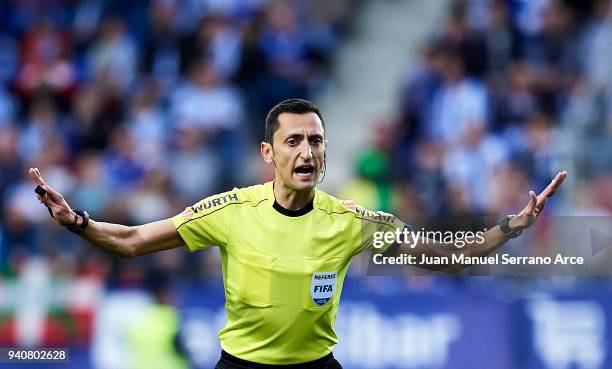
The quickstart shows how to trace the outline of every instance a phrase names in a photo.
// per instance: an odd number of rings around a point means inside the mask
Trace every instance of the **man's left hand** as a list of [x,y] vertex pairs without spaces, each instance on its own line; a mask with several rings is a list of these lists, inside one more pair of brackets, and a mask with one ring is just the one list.
[[529,191],[530,199],[529,203],[525,207],[517,216],[510,220],[508,225],[513,230],[521,230],[530,227],[536,220],[539,215],[542,211],[549,197],[553,195],[563,182],[567,176],[567,171],[560,171],[547,187],[537,196],[534,191]]

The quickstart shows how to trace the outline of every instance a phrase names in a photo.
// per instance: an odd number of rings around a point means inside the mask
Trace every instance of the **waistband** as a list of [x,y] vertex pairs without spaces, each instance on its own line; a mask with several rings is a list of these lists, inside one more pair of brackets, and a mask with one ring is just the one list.
[[242,366],[246,368],[253,369],[318,369],[322,365],[327,364],[334,360],[333,354],[331,352],[327,355],[319,359],[318,359],[304,363],[284,365],[273,365],[256,363],[241,359],[234,356],[222,350],[221,355],[221,360],[226,362],[230,364]]

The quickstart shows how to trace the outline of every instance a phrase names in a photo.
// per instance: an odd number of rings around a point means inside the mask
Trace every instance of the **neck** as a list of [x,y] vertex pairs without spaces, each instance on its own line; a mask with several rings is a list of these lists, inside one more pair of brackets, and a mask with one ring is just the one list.
[[273,181],[273,190],[276,202],[284,208],[290,210],[299,210],[304,208],[313,201],[315,191],[314,188],[309,190],[299,191],[294,190],[289,188],[277,180]]

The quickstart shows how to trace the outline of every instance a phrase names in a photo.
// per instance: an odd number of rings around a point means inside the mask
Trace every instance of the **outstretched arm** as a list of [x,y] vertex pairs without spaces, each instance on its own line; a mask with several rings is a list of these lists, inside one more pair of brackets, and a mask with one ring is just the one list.
[[[464,254],[467,256],[483,256],[487,255],[507,242],[510,238],[505,235],[497,224],[496,226],[484,233],[484,242],[478,243],[475,241],[460,248],[434,240],[428,239],[424,242],[418,241],[416,245],[402,244],[399,251],[408,255],[413,255],[420,259],[421,255],[432,256],[445,256],[449,257],[453,254]],[[537,196],[534,191],[529,191],[530,200],[528,204],[523,208],[521,212],[511,219],[508,225],[511,230],[517,232],[527,228],[534,224],[549,198],[553,195],[563,182],[567,176],[567,171],[560,171],[547,187]],[[448,273],[455,273],[470,265],[454,264],[448,265],[419,265],[425,267]]]
[[[141,255],[183,246],[184,242],[170,219],[166,219],[138,226],[128,226],[117,224],[107,223],[90,220],[86,229],[78,235],[91,243],[116,255],[123,257],[130,258]],[[33,181],[45,190],[46,194],[37,196],[41,202],[48,207],[55,221],[63,226],[80,225],[83,221],[82,217],[75,213],[60,193],[52,189],[43,179],[38,168],[30,168],[29,173]]]

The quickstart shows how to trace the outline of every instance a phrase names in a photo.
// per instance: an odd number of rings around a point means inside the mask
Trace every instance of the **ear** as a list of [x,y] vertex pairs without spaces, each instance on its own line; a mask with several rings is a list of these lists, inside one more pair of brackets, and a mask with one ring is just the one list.
[[262,141],[260,145],[260,150],[263,160],[268,164],[272,164],[274,155],[272,145],[264,141]]

